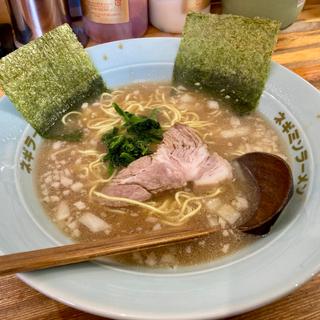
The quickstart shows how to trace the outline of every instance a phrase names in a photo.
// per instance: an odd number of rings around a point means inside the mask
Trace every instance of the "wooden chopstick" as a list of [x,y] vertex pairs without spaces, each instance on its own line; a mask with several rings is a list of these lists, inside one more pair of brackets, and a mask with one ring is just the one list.
[[166,232],[151,233],[146,235],[132,235],[120,237],[112,239],[95,241],[61,246],[43,249],[0,256],[0,276],[16,273],[38,270],[53,267],[77,263],[90,260],[98,257],[121,254],[144,249],[163,246],[179,242],[186,241],[196,238],[208,235],[220,229],[219,227],[214,227],[195,230],[187,229],[181,230],[173,230]]

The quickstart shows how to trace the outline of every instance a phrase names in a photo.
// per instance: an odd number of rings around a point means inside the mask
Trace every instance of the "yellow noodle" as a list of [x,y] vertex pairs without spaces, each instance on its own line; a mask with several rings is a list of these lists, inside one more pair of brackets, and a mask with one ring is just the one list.
[[[177,226],[182,224],[200,211],[202,207],[200,200],[212,197],[215,197],[221,193],[221,189],[218,189],[214,192],[208,195],[194,197],[190,196],[190,194],[179,191],[176,193],[187,198],[185,202],[181,205],[181,201],[176,208],[171,208],[167,203],[163,203],[158,207],[151,205],[147,202],[142,202],[135,200],[127,198],[111,196],[106,195],[100,192],[94,191],[93,187],[90,195],[94,194],[98,197],[103,198],[110,201],[117,201],[126,203],[128,205],[135,205],[141,208],[149,210],[154,214],[160,218],[162,223]],[[195,201],[196,208],[194,210],[188,206],[192,201]],[[175,215],[169,215],[175,211],[176,210]],[[176,200],[179,196],[174,196]],[[187,211],[188,207],[190,209],[188,213]]]
[[79,153],[85,155],[89,156],[90,155],[98,155],[102,154],[98,151],[94,149],[91,149],[87,150],[78,150]]
[[121,120],[120,118],[114,120],[112,119],[106,119],[100,120],[101,118],[97,119],[96,119],[88,121],[87,127],[90,129],[97,130],[99,130],[104,127],[113,127],[122,121]]
[[126,214],[127,212],[123,210],[119,209],[108,208],[108,211],[114,213]]
[[186,116],[192,118],[187,120],[191,121],[199,121],[200,118],[199,117],[196,113],[192,112],[186,112],[185,114]]
[[105,199],[111,201],[116,201],[123,202],[130,205],[136,205],[141,207],[159,213],[164,214],[167,212],[163,210],[161,210],[146,203],[134,200],[128,198],[111,196],[106,195],[101,193],[102,192],[93,191],[93,193],[97,196]]
[[64,125],[65,125],[67,120],[66,119],[71,115],[82,115],[82,113],[77,111],[73,111],[69,112],[63,116],[61,120]]
[[[112,117],[113,118],[117,117],[117,116],[113,109],[111,111],[110,107],[105,105],[102,105],[100,109],[108,116]],[[108,107],[110,110],[107,110]]]
[[80,173],[81,175],[83,170],[84,171],[83,175],[87,177],[89,174],[89,169],[86,167],[84,167],[80,169]]
[[[99,117],[88,120],[87,125],[91,138],[100,138],[102,134],[110,130],[114,127],[123,124],[123,120],[118,116],[111,104],[121,98],[121,107],[128,112],[149,114],[153,109],[158,109],[162,115],[161,126],[165,129],[169,128],[176,123],[184,124],[190,126],[208,144],[212,143],[209,138],[206,127],[215,125],[213,122],[205,121],[201,121],[198,115],[194,112],[186,110],[183,104],[178,107],[171,102],[172,98],[166,99],[165,90],[172,89],[179,94],[184,90],[168,86],[163,86],[155,90],[150,96],[148,100],[137,102],[137,96],[131,93],[125,95],[124,91],[118,90],[108,93],[101,94],[99,102],[94,105],[103,112],[106,117]],[[174,226],[178,226],[185,223],[192,217],[200,212],[203,206],[201,200],[211,197],[215,197],[222,191],[219,189],[210,194],[200,196],[196,196],[191,192],[177,191],[171,199],[143,202],[121,197],[108,196],[98,191],[103,186],[111,182],[116,173],[116,170],[109,178],[103,178],[107,172],[106,165],[101,160],[105,154],[93,149],[87,150],[77,150],[81,156],[85,158],[84,164],[79,171],[86,175],[90,182],[89,199],[95,196],[111,201],[119,201],[128,205],[132,205],[147,211],[147,213],[158,217],[162,223]],[[108,211],[118,213],[127,213],[122,209],[118,209],[110,208]],[[69,149],[66,148],[58,152],[63,152]],[[212,112],[218,114],[219,110]]]
[[104,99],[106,97],[112,98],[113,96],[113,94],[111,93],[106,93],[108,92],[104,93],[103,93],[100,98],[100,101]]
[[51,156],[55,157],[56,156],[67,151],[71,151],[70,150],[75,148],[75,146],[70,146],[72,147],[67,147],[57,151],[51,154]]
[[202,204],[198,201],[196,202],[198,206],[198,207],[182,217],[179,221],[179,225],[181,225],[184,221],[188,220],[193,216],[197,214],[201,209],[202,208]]

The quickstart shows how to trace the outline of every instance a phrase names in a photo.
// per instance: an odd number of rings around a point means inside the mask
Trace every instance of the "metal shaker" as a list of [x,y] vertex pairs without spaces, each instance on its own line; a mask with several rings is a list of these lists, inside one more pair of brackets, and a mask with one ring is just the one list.
[[6,0],[10,15],[14,31],[16,46],[18,47],[23,45],[51,30],[58,26],[70,21],[67,0]]

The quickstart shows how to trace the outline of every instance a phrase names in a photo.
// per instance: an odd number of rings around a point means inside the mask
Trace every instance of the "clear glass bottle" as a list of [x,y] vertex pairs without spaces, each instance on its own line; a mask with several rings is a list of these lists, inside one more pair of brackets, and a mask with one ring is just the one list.
[[148,0],[82,0],[82,5],[84,20],[84,27],[87,34],[93,41],[100,43],[123,39],[141,37],[146,32],[148,25]]
[[287,27],[294,22],[299,14],[303,8],[305,0],[270,0],[266,1],[256,0],[222,0],[223,13],[229,13],[233,14],[246,16],[250,17],[254,17],[258,16],[281,21],[281,30]]

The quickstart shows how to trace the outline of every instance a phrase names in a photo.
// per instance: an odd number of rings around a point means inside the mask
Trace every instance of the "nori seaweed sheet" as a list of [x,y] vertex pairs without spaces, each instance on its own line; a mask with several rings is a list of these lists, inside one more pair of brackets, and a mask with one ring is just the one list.
[[[78,108],[83,102],[95,100],[106,88],[104,82],[91,61],[89,56],[77,39],[69,25],[65,24],[47,33],[41,37],[18,49],[0,60],[0,85],[6,94],[23,116],[40,135],[50,138],[50,132],[53,127],[68,111]],[[63,139],[63,131],[57,138]],[[69,132],[65,138],[70,137]],[[71,140],[76,140],[73,135]]]
[[280,26],[280,22],[267,19],[242,17],[238,16],[195,13],[190,13],[187,17],[181,42],[174,66],[173,79],[175,85],[181,84],[191,88],[202,89],[216,97],[218,96],[224,99],[229,99],[234,110],[240,114],[245,114],[256,108],[268,77],[272,52]]

